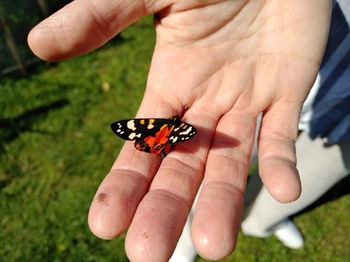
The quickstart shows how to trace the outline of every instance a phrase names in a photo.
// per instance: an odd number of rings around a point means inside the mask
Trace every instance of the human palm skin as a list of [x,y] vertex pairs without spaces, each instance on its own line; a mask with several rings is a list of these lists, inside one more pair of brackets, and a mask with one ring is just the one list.
[[137,151],[130,142],[126,143],[109,173],[101,184],[92,203],[89,215],[89,225],[94,234],[105,239],[112,239],[127,229],[126,252],[131,261],[166,261],[172,254],[200,184],[202,185],[192,225],[192,237],[198,253],[209,259],[219,259],[230,254],[234,248],[239,228],[249,161],[259,113],[263,113],[259,137],[259,172],[264,184],[275,199],[281,202],[289,202],[298,198],[301,190],[297,171],[294,146],[300,109],[317,74],[326,42],[330,20],[331,1],[322,0],[249,1],[221,0],[137,0],[133,1],[111,0],[76,0],[34,28],[29,36],[29,43],[34,53],[45,60],[59,60],[88,52],[100,46],[141,16],[155,13],[156,43],[143,101],[137,114],[138,117],[168,117],[174,115],[183,115],[184,120],[198,128],[198,134],[190,141],[179,145],[164,159]]

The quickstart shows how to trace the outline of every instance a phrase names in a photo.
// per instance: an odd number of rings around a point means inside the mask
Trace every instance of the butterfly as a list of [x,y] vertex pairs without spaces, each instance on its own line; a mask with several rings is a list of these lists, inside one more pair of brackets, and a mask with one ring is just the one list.
[[186,141],[192,138],[197,132],[196,128],[188,123],[182,122],[179,116],[175,115],[167,119],[165,118],[141,118],[122,120],[112,123],[111,128],[116,135],[125,140],[135,141],[135,148],[141,151],[160,155],[164,157],[169,153],[175,143]]

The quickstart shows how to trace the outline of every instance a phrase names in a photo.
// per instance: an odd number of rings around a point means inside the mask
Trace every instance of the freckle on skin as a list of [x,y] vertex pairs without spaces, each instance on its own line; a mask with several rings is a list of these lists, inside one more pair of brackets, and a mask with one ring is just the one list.
[[147,233],[145,232],[144,231],[143,236],[145,239],[149,239],[149,237]]
[[103,205],[108,206],[108,195],[104,193],[100,193],[97,197],[97,198],[98,203],[105,204]]

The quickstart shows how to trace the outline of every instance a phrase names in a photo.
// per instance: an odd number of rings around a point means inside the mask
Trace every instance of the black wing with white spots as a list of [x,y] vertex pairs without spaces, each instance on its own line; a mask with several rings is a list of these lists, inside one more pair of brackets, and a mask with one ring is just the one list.
[[169,143],[174,144],[179,142],[183,142],[188,140],[192,138],[197,132],[196,128],[193,126],[187,123],[179,121],[179,124],[175,126],[172,132],[169,137]]
[[137,119],[132,119],[122,120],[112,123],[111,126],[112,131],[118,136],[126,140],[140,140],[146,137],[151,136],[157,133],[163,125],[170,123],[170,119],[157,118],[156,119],[152,118],[145,118],[141,119],[135,118]]

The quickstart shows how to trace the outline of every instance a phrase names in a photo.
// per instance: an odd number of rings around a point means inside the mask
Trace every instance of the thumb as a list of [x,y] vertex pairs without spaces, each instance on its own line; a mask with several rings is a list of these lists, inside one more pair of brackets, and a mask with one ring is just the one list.
[[59,60],[83,54],[93,50],[101,46],[117,34],[126,27],[141,17],[158,11],[164,7],[168,1],[144,0],[135,0],[131,1],[117,0],[76,0],[67,5],[33,28],[28,37],[28,43],[33,52],[42,59],[52,61]]

